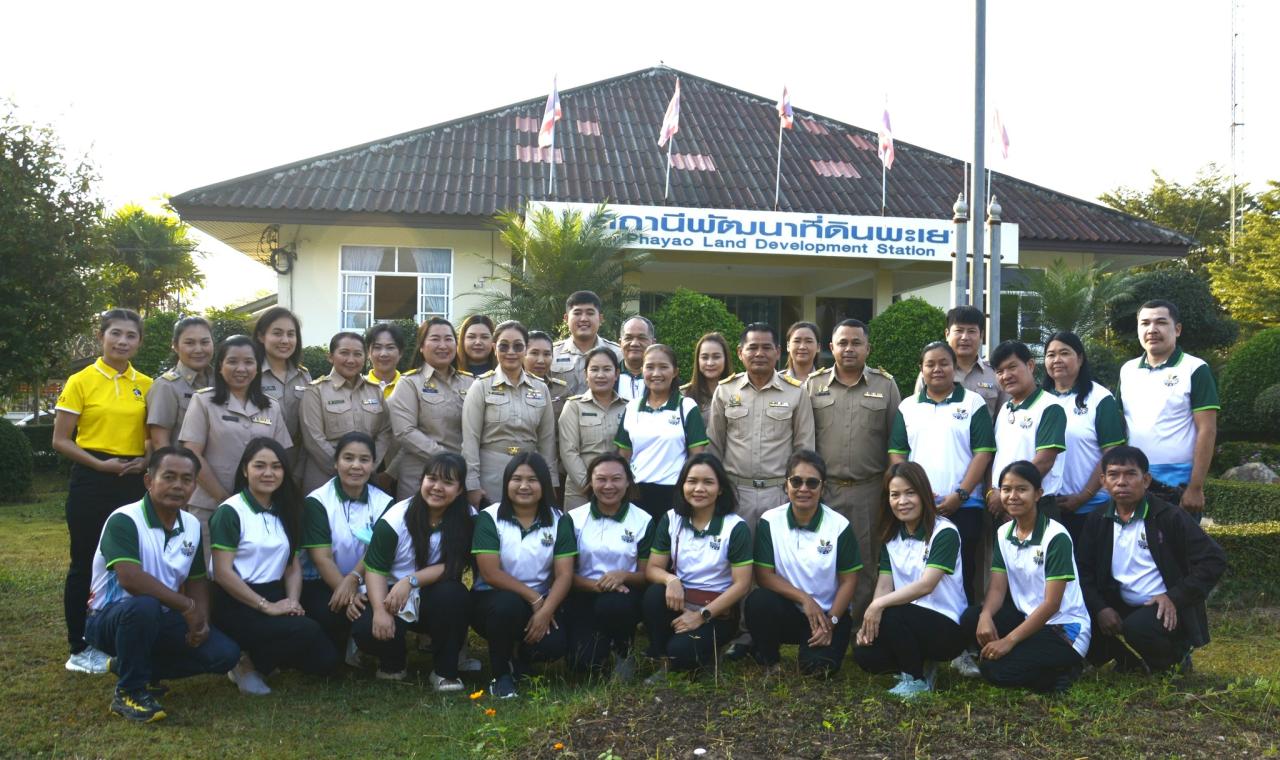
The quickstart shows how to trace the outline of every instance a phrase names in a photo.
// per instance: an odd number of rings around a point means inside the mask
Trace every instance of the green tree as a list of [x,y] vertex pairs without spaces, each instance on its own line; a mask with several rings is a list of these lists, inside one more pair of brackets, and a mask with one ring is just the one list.
[[102,205],[93,188],[98,176],[85,160],[71,161],[51,128],[21,123],[10,105],[0,118],[0,295],[0,388],[11,392],[24,383],[33,390],[33,404],[38,404],[38,392],[47,379],[65,370],[63,363],[68,357],[67,345],[90,330],[93,315],[104,305],[99,270],[107,258],[101,227]]
[[144,316],[159,308],[171,308],[177,306],[181,298],[203,283],[204,277],[198,270],[194,257],[199,243],[189,237],[189,226],[181,222],[166,203],[164,214],[153,214],[134,204],[125,205],[105,220],[106,237],[112,250],[112,259],[106,275],[112,280],[111,301],[113,305],[137,308]]
[[1266,325],[1280,324],[1280,181],[1270,181],[1268,190],[1258,196],[1256,206],[1244,214],[1235,247],[1230,250],[1230,259],[1211,262],[1209,268],[1212,278],[1212,290],[1234,317],[1241,321]]
[[1070,267],[1061,259],[1057,259],[1047,270],[1028,270],[1028,288],[1039,295],[1042,309],[1040,328],[1042,340],[1054,332],[1071,331],[1084,338],[1095,337],[1106,327],[1109,308],[1130,294],[1133,280],[1123,275],[1106,273],[1102,265],[1096,263],[1086,267]]
[[740,319],[730,312],[722,300],[682,288],[668,297],[652,317],[659,342],[669,346],[676,352],[682,384],[690,380],[696,370],[693,354],[698,340],[705,334],[711,332],[721,332],[729,345],[730,355],[727,359],[732,367],[737,365],[737,344],[744,327]]
[[866,365],[881,368],[892,375],[904,398],[913,392],[915,380],[919,372],[921,348],[929,342],[941,339],[946,326],[946,317],[943,311],[918,298],[907,298],[891,305],[883,312],[872,319],[868,326],[871,349]]
[[510,293],[486,292],[474,313],[484,313],[495,320],[516,319],[532,329],[541,329],[554,333],[564,331],[564,299],[576,290],[590,290],[598,295],[604,305],[605,322],[601,329],[603,334],[617,334],[621,326],[625,304],[638,298],[638,290],[625,284],[625,275],[637,271],[648,255],[622,247],[631,239],[631,233],[609,229],[613,214],[602,204],[588,214],[569,209],[559,215],[544,207],[526,217],[516,212],[502,212],[497,218],[501,238],[512,250],[512,264],[497,264],[501,274],[497,279],[509,285]]

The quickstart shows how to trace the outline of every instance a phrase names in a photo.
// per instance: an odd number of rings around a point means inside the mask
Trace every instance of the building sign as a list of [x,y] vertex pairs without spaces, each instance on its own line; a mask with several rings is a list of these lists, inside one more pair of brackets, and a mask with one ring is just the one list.
[[[951,262],[954,249],[955,226],[950,219],[929,219],[716,209],[611,205],[608,210],[615,215],[609,226],[613,229],[630,232],[634,237],[627,247],[656,251],[717,251],[777,255],[802,255],[870,259]],[[1001,258],[1005,264],[1018,262],[1017,225],[1003,224],[1001,228]],[[596,208],[593,204],[531,201],[527,214],[546,207],[558,215],[569,209],[588,214]]]

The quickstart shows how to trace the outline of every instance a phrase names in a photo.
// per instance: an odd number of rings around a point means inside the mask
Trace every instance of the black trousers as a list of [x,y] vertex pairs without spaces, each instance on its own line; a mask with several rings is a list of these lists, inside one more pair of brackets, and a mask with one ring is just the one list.
[[635,588],[626,593],[619,592],[597,593],[572,591],[564,604],[564,618],[568,636],[570,664],[575,670],[583,671],[604,669],[612,652],[624,656],[630,653],[637,626],[641,620],[643,593]]
[[727,644],[736,632],[738,622],[730,618],[716,618],[691,632],[676,634],[670,624],[680,614],[668,609],[665,599],[665,587],[659,584],[652,584],[645,591],[643,601],[643,615],[645,628],[649,639],[649,647],[647,653],[650,657],[668,659],[669,670],[684,671],[709,666],[714,662],[718,648]]
[[491,670],[495,676],[505,674],[522,675],[527,666],[536,662],[551,662],[565,657],[568,647],[561,612],[557,611],[555,618],[557,625],[553,625],[541,641],[531,645],[523,642],[525,627],[532,616],[532,607],[522,598],[510,590],[471,590],[472,626],[480,636],[487,639]]
[[[218,586],[214,592],[214,620],[217,626],[241,647],[253,662],[255,669],[265,676],[277,669],[294,669],[309,673],[321,674],[330,672],[338,661],[338,654],[319,624],[307,616],[270,616],[237,601]],[[257,593],[271,603],[286,597],[283,582],[277,581],[263,584],[247,584]]]
[[650,483],[638,483],[637,488],[639,493],[637,504],[649,514],[657,519],[667,512],[672,509],[675,493],[675,486]]
[[1081,535],[1089,513],[1081,514],[1069,512],[1061,512],[1061,514],[1056,518],[1067,530],[1072,540],[1074,552],[1078,563],[1081,543]]
[[332,590],[323,579],[304,580],[300,600],[307,617],[317,622],[321,627],[339,655],[344,654],[352,623],[347,618],[344,611],[334,613],[329,607],[329,602],[332,596]]
[[1162,672],[1179,664],[1191,648],[1181,624],[1173,631],[1166,630],[1157,616],[1156,605],[1133,607],[1120,603],[1115,609],[1122,619],[1122,629],[1123,643],[1118,637],[1101,634],[1095,618],[1088,660],[1097,667],[1116,659],[1118,663],[1130,662],[1135,658],[1129,647],[1141,658],[1152,672]]
[[923,678],[926,661],[943,662],[951,660],[963,651],[966,641],[960,625],[941,613],[911,603],[887,608],[883,611],[878,636],[870,645],[854,647],[853,658],[864,671],[871,673],[907,673],[917,679]]
[[[1074,649],[1059,626],[1047,626],[1014,646],[1011,651],[999,660],[979,659],[979,667],[982,675],[989,682],[998,687],[1015,688],[1023,687],[1042,693],[1053,691],[1064,676],[1073,681],[1078,674],[1083,659]],[[1007,596],[1005,603],[992,618],[1000,638],[1006,636],[1025,620],[1026,616],[1018,610]],[[976,632],[981,606],[973,604],[963,613],[960,623],[966,644],[979,649],[976,640]]]
[[[116,508],[141,500],[145,492],[141,474],[121,476],[99,472],[78,464],[72,464],[65,508],[65,516],[70,538],[70,562],[64,586],[64,615],[70,652],[77,653],[88,647],[83,637],[91,582],[93,560],[105,521]],[[90,451],[97,458],[105,460],[112,457]]]
[[410,630],[431,635],[434,652],[433,670],[439,677],[458,679],[458,658],[466,637],[471,601],[467,588],[458,580],[441,580],[420,589],[419,618],[412,624],[394,616],[395,636],[389,640],[376,639],[372,634],[373,616],[371,606],[366,606],[361,615],[352,625],[351,634],[359,649],[378,658],[381,671],[393,673],[403,671],[407,664],[406,631]]
[[985,509],[975,508],[960,508],[948,518],[955,524],[960,535],[961,546],[960,559],[965,588],[966,600],[971,604],[980,601],[980,594],[975,592],[975,588],[981,588],[981,583],[978,579],[986,575],[979,568],[983,550],[986,527],[989,523]]
[[759,586],[749,594],[745,603],[745,616],[753,638],[755,658],[762,664],[771,665],[780,662],[780,644],[798,644],[798,660],[801,672],[808,674],[833,674],[840,669],[852,632],[852,616],[845,614],[833,631],[831,643],[823,647],[810,647],[807,642],[811,635],[809,622],[803,613],[794,603],[777,593]]

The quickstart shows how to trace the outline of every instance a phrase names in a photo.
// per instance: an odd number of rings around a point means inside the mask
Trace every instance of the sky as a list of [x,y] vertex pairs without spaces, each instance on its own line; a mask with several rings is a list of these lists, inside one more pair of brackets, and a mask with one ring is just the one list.
[[[663,63],[774,100],[786,84],[795,108],[875,130],[887,102],[896,139],[967,159],[973,154],[974,1],[944,0],[644,3],[630,2],[352,2],[87,3],[44,0],[7,6],[5,44],[0,47],[0,98],[14,102],[21,120],[52,125],[72,155],[87,156],[103,176],[98,190],[111,207],[130,202],[156,207],[163,196],[546,94],[555,75],[562,90]],[[987,125],[997,107],[1010,137],[1010,158],[986,151],[995,169],[1087,200],[1120,186],[1148,188],[1154,171],[1173,181],[1189,181],[1208,163],[1230,165],[1232,0],[987,0]],[[1280,28],[1280,2],[1238,0],[1237,174],[1256,190],[1280,171],[1280,48],[1264,35]],[[275,289],[270,270],[202,235],[206,284],[195,305],[239,305]]]

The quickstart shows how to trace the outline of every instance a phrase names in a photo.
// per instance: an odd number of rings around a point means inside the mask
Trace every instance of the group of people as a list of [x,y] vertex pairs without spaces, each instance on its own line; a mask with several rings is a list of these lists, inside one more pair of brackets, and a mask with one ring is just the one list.
[[[284,307],[266,311],[250,335],[214,342],[208,321],[186,317],[173,328],[174,367],[152,382],[129,363],[142,341],[142,320],[128,309],[105,312],[100,323],[101,358],[69,378],[58,401],[53,446],[73,463],[66,510],[72,554],[64,595],[71,671],[116,673],[113,711],[142,723],[164,717],[162,680],[223,672],[246,694],[265,694],[277,668],[323,674],[376,659],[376,678],[405,679],[411,630],[431,655],[430,686],[441,693],[463,691],[462,673],[483,668],[466,648],[469,628],[487,641],[491,694],[513,698],[536,664],[565,658],[573,669],[629,681],[637,675],[636,632],[643,627],[654,680],[749,655],[770,672],[779,670],[781,645],[797,645],[801,672],[833,674],[850,648],[861,669],[898,676],[890,692],[905,699],[930,690],[940,661],[1000,685],[1055,691],[1068,688],[1086,661],[1156,671],[1189,666],[1191,650],[1209,641],[1203,601],[1226,567],[1221,549],[1198,528],[1218,400],[1208,366],[1177,348],[1178,309],[1165,300],[1145,303],[1137,316],[1144,355],[1124,365],[1115,395],[1092,379],[1083,343],[1073,333],[1055,333],[1043,346],[1045,377],[1037,386],[1032,349],[1010,340],[981,360],[983,313],[969,306],[950,310],[944,339],[923,347],[915,393],[903,400],[893,377],[866,364],[871,348],[866,324],[844,319],[828,338],[833,366],[817,369],[823,339],[816,324],[797,322],[782,339],[770,324],[751,323],[738,339],[736,374],[726,337],[708,333],[695,347],[688,384],[679,385],[680,359],[642,315],[623,321],[618,344],[600,336],[604,308],[596,294],[580,290],[565,300],[566,338],[473,314],[457,327],[437,316],[420,325],[411,345],[394,324],[332,336],[329,374],[313,379],[301,363],[301,324]],[[407,349],[414,368],[396,370]]]

